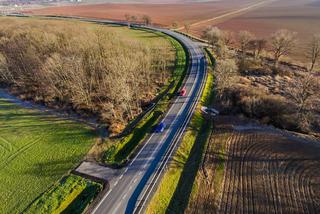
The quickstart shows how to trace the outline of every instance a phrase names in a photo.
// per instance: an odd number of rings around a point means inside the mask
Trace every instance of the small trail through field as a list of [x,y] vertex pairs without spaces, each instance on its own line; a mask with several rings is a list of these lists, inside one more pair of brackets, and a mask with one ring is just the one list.
[[[214,130],[209,143],[207,153],[204,160],[203,173],[199,172],[196,180],[198,188],[197,193],[191,200],[186,213],[263,213],[267,214],[278,213],[292,213],[296,214],[307,213],[315,214],[320,213],[320,169],[320,149],[319,145],[298,142],[276,133],[260,130],[247,130],[243,131],[221,130]],[[224,159],[224,164],[222,178],[219,178],[219,162],[222,156]],[[223,154],[220,154],[221,148],[225,148]]]
[[[8,164],[12,161],[22,153],[26,151],[36,144],[37,143],[41,141],[42,137],[38,137],[37,139],[33,140],[30,142],[19,148],[15,151],[11,153],[10,154],[9,156],[4,159],[1,158],[0,161],[0,169],[4,167],[4,166]],[[2,148],[5,148],[8,152],[12,152],[3,146]],[[4,139],[2,138],[0,137],[0,139]],[[1,152],[1,148],[0,146],[0,150]]]
[[[278,0],[264,0],[266,1],[261,1],[257,3],[251,4],[239,9],[230,11],[221,15],[208,19],[202,20],[198,22],[193,23],[189,26],[194,27],[205,24],[211,22],[209,23],[220,20],[225,19],[236,16],[236,15],[240,15],[248,11],[264,6]],[[179,27],[181,28],[177,28],[177,30],[182,30],[186,27]]]
[[0,137],[0,147],[3,149],[0,149],[1,152],[11,152],[13,150],[13,146],[12,145],[8,140],[1,136]]

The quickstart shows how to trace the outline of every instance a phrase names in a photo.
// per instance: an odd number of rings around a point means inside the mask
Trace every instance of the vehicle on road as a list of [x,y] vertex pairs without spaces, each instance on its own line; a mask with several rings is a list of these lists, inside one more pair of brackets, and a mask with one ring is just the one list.
[[179,95],[182,96],[186,96],[186,92],[187,92],[185,87],[180,91]]
[[164,130],[166,126],[167,125],[163,122],[162,122],[156,126],[155,131],[157,133],[162,133]]
[[219,111],[217,111],[217,110],[213,108],[209,108],[204,106],[201,107],[201,112],[206,115],[213,117],[219,115]]
[[[188,97],[172,103],[171,107],[163,118],[162,122],[156,125],[153,132],[139,152],[120,176],[109,182],[115,182],[112,188],[105,194],[103,198],[91,213],[95,214],[106,213],[144,213],[148,199],[152,196],[152,193],[160,180],[159,179],[164,172],[165,167],[171,158],[174,151],[194,112],[200,97],[204,85],[207,69],[207,65],[204,60],[199,60],[205,55],[201,47],[190,39],[178,33],[169,30],[149,27],[147,29],[161,32],[173,37],[177,40],[184,44],[189,53],[189,60],[190,62],[185,80],[185,95],[188,93]],[[176,95],[181,95],[179,90]]]

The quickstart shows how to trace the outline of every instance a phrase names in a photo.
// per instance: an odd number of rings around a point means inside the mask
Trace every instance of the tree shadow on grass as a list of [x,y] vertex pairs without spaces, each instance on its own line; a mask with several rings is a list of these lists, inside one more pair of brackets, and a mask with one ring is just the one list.
[[197,173],[201,163],[202,155],[204,153],[206,141],[211,129],[210,122],[205,121],[201,127],[197,136],[194,144],[190,153],[190,155],[185,165],[174,194],[166,211],[167,214],[175,213],[175,214],[179,213],[183,213],[188,206],[189,200],[191,195],[193,184],[195,180]]
[[97,194],[101,191],[101,188],[97,185],[89,184],[70,204],[66,209],[62,211],[62,214],[80,214],[84,212],[84,211],[87,207],[93,200]]
[[39,162],[34,164],[23,173],[25,174],[38,177],[50,177],[61,176],[67,173],[71,170],[72,170],[74,166],[82,160],[83,156],[81,155],[75,155],[62,159],[61,159],[46,161]]
[[140,128],[135,128],[133,135],[133,136],[117,154],[116,153],[115,159],[117,162],[121,162],[122,161],[131,154],[131,153],[138,145],[145,136],[152,131],[153,127],[153,125],[158,119],[162,114],[163,113],[159,111],[155,111],[150,119]]

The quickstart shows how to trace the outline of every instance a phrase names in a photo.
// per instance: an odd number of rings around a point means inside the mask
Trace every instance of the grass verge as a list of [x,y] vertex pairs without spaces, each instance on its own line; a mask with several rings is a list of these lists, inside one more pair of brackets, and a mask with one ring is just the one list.
[[160,91],[159,95],[161,98],[153,110],[144,116],[131,133],[121,139],[113,140],[108,140],[107,145],[109,145],[106,150],[104,157],[104,162],[108,164],[115,165],[120,165],[124,163],[127,159],[135,150],[140,143],[144,140],[148,133],[152,132],[153,127],[157,124],[160,119],[162,114],[169,108],[170,101],[175,95],[182,84],[187,71],[187,67],[188,57],[187,52],[179,42],[171,37],[164,36],[169,40],[176,50],[176,59],[175,68],[172,77],[166,87],[165,87]]
[[94,198],[102,189],[102,185],[88,180],[78,176],[70,175],[62,179],[56,184],[46,192],[43,194],[28,207],[24,213],[28,214],[35,213],[68,213],[73,214],[82,213],[86,209],[89,204]]
[[[183,213],[188,204],[189,198],[192,192],[192,186],[202,159],[206,143],[208,139],[212,125],[209,121],[205,120],[201,114],[200,106],[205,105],[211,105],[214,96],[212,88],[214,83],[213,74],[209,71],[205,87],[199,104],[191,120],[190,124],[174,157],[167,171],[164,175],[161,182],[148,207],[146,213]],[[214,61],[209,60],[210,65],[214,64]]]
[[[214,185],[213,186],[215,194],[216,195],[217,195],[221,192],[222,188],[223,178],[224,180],[225,165],[226,159],[224,154],[227,154],[225,153],[226,148],[225,141],[226,143],[230,135],[228,134],[223,135],[223,136],[216,134],[214,135],[215,139],[217,139],[218,143],[220,146],[221,147],[217,150],[219,151],[213,151],[211,152],[216,152],[219,154],[218,157],[217,166],[214,173],[214,177],[213,181]],[[194,195],[199,194],[195,190]]]
[[[197,175],[193,184],[193,190],[186,211],[188,213],[198,212],[199,213],[207,213],[209,209],[212,213],[216,213],[219,208],[219,198],[221,197],[223,185],[225,162],[225,144],[228,140],[231,133],[227,133],[216,129],[212,129],[211,132],[210,138],[208,141],[209,144],[206,145],[205,160],[202,160],[201,169],[198,170]],[[206,200],[210,200],[210,204],[208,209],[208,204],[202,206],[199,204],[204,204]],[[207,198],[210,194],[210,199]]]

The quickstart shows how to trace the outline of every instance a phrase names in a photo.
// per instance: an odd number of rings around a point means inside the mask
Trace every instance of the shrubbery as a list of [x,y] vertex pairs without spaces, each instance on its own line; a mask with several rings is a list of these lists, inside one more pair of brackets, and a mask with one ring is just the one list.
[[238,85],[238,86],[230,88],[226,90],[222,98],[223,109],[224,109],[223,113],[241,113],[251,118],[255,118],[266,124],[272,124],[277,126],[283,128],[291,130],[297,130],[298,126],[296,118],[295,113],[293,106],[289,104],[287,100],[281,96],[277,95],[272,95],[264,93],[260,91],[255,90],[252,88]]
[[[269,40],[259,38],[247,31],[242,31],[238,33],[237,38],[229,38],[226,33],[217,28],[208,28],[204,33],[204,38],[206,38],[215,56],[217,56],[217,69],[215,69],[216,82],[215,87],[217,94],[217,104],[221,106],[221,112],[225,114],[243,114],[248,117],[256,119],[264,123],[274,125],[280,128],[318,135],[320,128],[320,117],[319,113],[320,99],[320,79],[316,72],[312,72],[320,57],[320,37],[316,35],[309,45],[309,57],[311,60],[311,68],[309,69],[289,63],[279,62],[280,58],[287,55],[293,48],[295,44],[295,33],[285,30],[280,30],[274,33]],[[266,56],[269,50],[272,54],[272,58]],[[219,47],[224,47],[223,55]],[[238,48],[230,48],[230,44]]]
[[[315,100],[312,96],[304,99],[303,101],[303,96],[298,94],[299,91],[307,91],[302,88],[296,88],[297,92],[297,96],[304,105],[302,111],[298,102],[284,96],[278,95],[274,95],[262,90],[260,90],[247,84],[236,84],[226,88],[219,97],[219,101],[223,114],[227,114],[234,113],[234,114],[241,113],[248,117],[257,119],[266,124],[270,124],[280,128],[307,133],[319,131],[320,117],[315,111],[316,109],[314,105],[317,101],[315,93]],[[312,94],[309,91],[306,96]],[[303,78],[300,82],[304,82]],[[287,89],[287,93],[289,93],[289,89]]]

